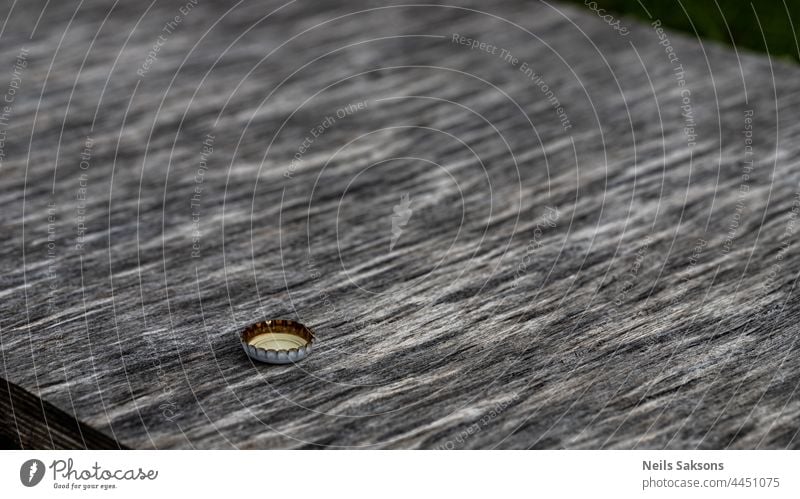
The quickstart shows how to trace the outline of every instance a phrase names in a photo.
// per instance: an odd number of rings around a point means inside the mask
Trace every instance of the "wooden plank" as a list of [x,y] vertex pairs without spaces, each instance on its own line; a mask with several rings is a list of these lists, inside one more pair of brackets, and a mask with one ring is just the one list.
[[[0,93],[17,81],[6,129],[0,198],[3,379],[68,416],[111,442],[131,448],[419,447],[472,448],[797,448],[800,416],[796,239],[799,171],[797,67],[623,20],[631,34],[624,36],[588,10],[548,3],[510,2],[490,8],[479,2],[416,8],[389,3],[200,3],[189,9],[166,3],[117,5],[111,13],[103,2],[24,3],[12,12],[3,36]],[[237,333],[250,322],[277,317],[301,320],[319,335],[316,352],[297,366],[253,365],[238,343]],[[62,445],[40,437],[34,446],[83,446],[66,430]],[[34,409],[13,416],[36,422]]]
[[49,403],[0,378],[0,389],[4,395],[0,399],[0,449],[123,449],[124,447],[104,434],[88,426],[78,422],[73,415],[66,413]]

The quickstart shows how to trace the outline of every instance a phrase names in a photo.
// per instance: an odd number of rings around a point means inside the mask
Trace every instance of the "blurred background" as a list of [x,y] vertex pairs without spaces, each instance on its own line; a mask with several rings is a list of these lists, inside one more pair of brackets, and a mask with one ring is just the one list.
[[663,25],[706,39],[717,41],[756,51],[767,52],[770,56],[800,61],[797,34],[800,29],[800,0],[771,0],[752,2],[737,0],[689,0],[670,2],[659,0],[567,0],[567,2],[587,6],[594,4],[600,9],[605,9],[611,13],[647,21],[652,18],[661,19]]

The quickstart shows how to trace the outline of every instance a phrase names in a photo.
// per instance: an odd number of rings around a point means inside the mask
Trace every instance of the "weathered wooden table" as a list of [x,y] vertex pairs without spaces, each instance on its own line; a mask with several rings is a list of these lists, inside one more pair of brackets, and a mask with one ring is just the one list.
[[[545,2],[466,2],[408,7],[400,2],[184,2],[18,2],[2,11],[0,222],[2,382],[2,432],[24,447],[245,448],[308,447],[531,448],[798,448],[800,378],[797,234],[800,203],[800,70],[794,65],[700,41],[631,19],[604,20],[588,9]],[[296,366],[253,364],[240,347],[237,334],[246,324],[271,317],[295,318],[316,330],[316,352]]]

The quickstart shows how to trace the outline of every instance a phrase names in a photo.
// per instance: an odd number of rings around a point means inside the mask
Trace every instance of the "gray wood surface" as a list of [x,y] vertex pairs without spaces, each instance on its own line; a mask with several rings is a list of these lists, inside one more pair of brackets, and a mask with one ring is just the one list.
[[[0,130],[3,134],[0,203],[0,333],[3,377],[11,386],[2,408],[5,432],[25,446],[176,448],[382,447],[399,448],[798,448],[800,376],[797,234],[800,202],[800,70],[791,64],[697,40],[623,17],[626,36],[586,8],[541,2],[453,2],[440,6],[404,6],[399,2],[196,2],[17,2],[2,8],[0,98],[11,95]],[[239,346],[237,333],[250,322],[276,317],[300,320],[318,333],[316,352],[296,366],[254,365]]]

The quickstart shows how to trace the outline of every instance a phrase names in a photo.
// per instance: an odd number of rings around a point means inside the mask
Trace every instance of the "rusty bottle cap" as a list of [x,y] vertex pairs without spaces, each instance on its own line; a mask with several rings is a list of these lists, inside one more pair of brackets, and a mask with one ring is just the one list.
[[278,319],[259,322],[246,327],[241,334],[241,341],[243,348],[249,357],[257,361],[275,364],[289,364],[301,360],[311,353],[314,336],[313,332],[301,323],[291,320]]

